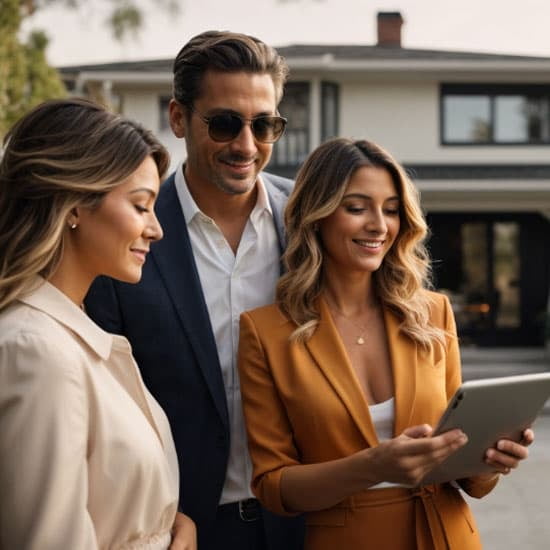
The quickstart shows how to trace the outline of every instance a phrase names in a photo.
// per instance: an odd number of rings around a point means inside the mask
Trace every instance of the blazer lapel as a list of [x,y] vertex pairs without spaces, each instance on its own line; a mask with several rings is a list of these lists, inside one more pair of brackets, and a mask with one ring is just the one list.
[[226,398],[216,345],[207,308],[193,254],[190,239],[175,187],[173,174],[161,187],[156,209],[159,220],[164,230],[164,237],[151,248],[152,259],[156,264],[168,292],[172,300],[179,319],[193,349],[195,356],[220,416],[226,427],[229,425]]
[[284,226],[284,208],[289,197],[286,195],[274,185],[270,182],[269,174],[262,173],[262,180],[264,183],[273,215],[274,222],[278,237],[281,252],[283,252],[286,247],[286,238]]
[[330,315],[328,308],[323,299],[319,297],[318,304],[320,315],[320,323],[311,338],[307,341],[306,345],[313,358],[328,380],[348,410],[368,444],[373,447],[378,444],[377,436],[373,425],[368,406],[339,335]]
[[[317,329],[306,345],[313,358],[345,405],[363,435],[370,446],[378,444],[378,439],[373,425],[368,406],[350,362],[324,300],[320,297],[318,304],[321,318]],[[395,412],[394,435],[398,435],[409,426],[413,411],[416,392],[417,358],[417,346],[412,340],[400,333],[399,328],[400,322],[396,315],[386,309],[384,315],[387,336],[395,388]]]
[[400,322],[396,315],[386,309],[384,313],[386,330],[394,380],[395,402],[395,412],[394,435],[398,435],[409,426],[412,415],[416,390],[417,356],[417,346],[413,341],[402,334],[399,330]]

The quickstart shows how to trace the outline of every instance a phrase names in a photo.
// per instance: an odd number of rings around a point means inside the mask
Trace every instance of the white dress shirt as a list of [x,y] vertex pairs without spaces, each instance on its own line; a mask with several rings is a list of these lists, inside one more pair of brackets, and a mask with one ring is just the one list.
[[276,283],[280,274],[280,247],[271,209],[265,187],[259,176],[257,182],[257,200],[245,227],[235,255],[215,221],[201,212],[190,193],[183,174],[181,163],[176,170],[175,184],[189,233],[191,243],[215,339],[222,372],[227,401],[230,427],[230,453],[225,482],[221,497],[220,505],[253,497],[250,487],[252,467],[248,451],[237,364],[240,314],[244,311],[274,302]]

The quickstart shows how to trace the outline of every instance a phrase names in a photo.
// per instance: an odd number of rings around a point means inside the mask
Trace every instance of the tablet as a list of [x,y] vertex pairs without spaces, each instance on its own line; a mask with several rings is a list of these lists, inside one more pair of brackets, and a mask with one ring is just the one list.
[[461,428],[468,436],[468,442],[426,475],[421,484],[441,483],[494,471],[492,467],[484,463],[484,456],[487,449],[494,446],[499,439],[505,438],[520,442],[523,430],[531,426],[550,396],[550,372],[469,381],[462,384],[450,401],[446,410],[434,431],[434,436],[455,428]]

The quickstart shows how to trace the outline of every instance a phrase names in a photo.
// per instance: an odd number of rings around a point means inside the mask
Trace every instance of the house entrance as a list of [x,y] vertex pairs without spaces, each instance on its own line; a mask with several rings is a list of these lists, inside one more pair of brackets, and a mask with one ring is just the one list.
[[545,316],[548,295],[550,223],[539,215],[447,214],[429,214],[428,219],[432,233],[429,245],[433,261],[435,286],[450,296],[462,342],[490,346],[503,346],[542,345],[544,340]]

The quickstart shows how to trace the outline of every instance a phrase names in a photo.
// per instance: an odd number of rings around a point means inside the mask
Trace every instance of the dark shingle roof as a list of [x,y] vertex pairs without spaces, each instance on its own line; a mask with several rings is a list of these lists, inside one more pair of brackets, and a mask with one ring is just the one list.
[[72,66],[61,67],[57,68],[64,73],[90,71],[107,71],[122,72],[126,71],[151,72],[172,72],[173,59],[158,59],[156,60],[126,61]]
[[[550,61],[549,57],[542,57],[454,51],[415,49],[377,46],[325,44],[321,45],[311,44],[297,44],[277,48],[278,52],[291,62],[292,58],[316,58],[329,54],[336,60],[405,60],[409,59],[430,61],[441,60],[470,61],[539,61],[543,60]],[[164,59],[118,62],[60,67],[61,72],[104,71],[172,72],[173,58]]]
[[336,59],[358,60],[369,59],[384,59],[388,60],[397,59],[452,60],[488,60],[492,61],[501,60],[505,61],[550,59],[530,56],[509,55],[474,52],[416,49],[393,47],[357,45],[302,45],[298,44],[278,48],[279,52],[287,58],[298,57],[315,57],[330,54]]

